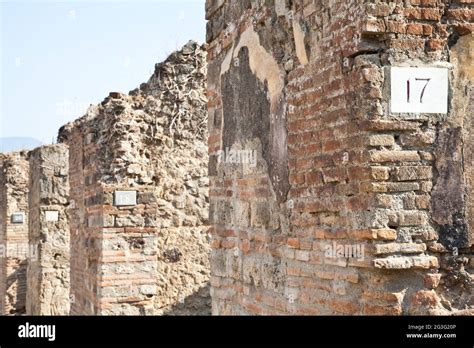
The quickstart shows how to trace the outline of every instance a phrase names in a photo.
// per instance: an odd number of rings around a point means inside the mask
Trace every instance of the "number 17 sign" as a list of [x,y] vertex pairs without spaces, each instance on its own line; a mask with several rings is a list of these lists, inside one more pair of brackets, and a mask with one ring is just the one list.
[[391,100],[390,105],[392,113],[448,113],[448,69],[444,68],[391,67]]

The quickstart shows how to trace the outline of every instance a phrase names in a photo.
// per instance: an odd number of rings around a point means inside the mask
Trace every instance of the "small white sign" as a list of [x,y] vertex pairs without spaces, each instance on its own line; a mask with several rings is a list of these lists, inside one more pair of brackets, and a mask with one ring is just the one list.
[[11,215],[11,223],[16,224],[23,224],[25,219],[25,214],[22,212],[16,212]]
[[448,113],[448,68],[429,68],[391,67],[391,95],[390,108],[392,113]]
[[137,192],[135,191],[115,191],[114,196],[114,205],[117,206],[132,206],[137,204]]
[[55,222],[59,220],[59,212],[57,211],[45,211],[45,221],[48,222]]

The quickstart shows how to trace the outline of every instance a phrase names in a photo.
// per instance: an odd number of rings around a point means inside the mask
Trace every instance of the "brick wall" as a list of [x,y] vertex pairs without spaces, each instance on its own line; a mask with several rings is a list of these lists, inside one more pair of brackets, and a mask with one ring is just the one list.
[[35,248],[35,253],[31,254],[28,259],[26,309],[28,315],[68,315],[70,307],[70,296],[69,256],[70,252],[68,215],[67,208],[69,203],[68,158],[68,147],[62,144],[40,147],[29,153],[30,176],[29,183],[29,245]]
[[[196,43],[189,43],[180,51],[173,54],[163,63],[157,65],[154,74],[149,81],[127,95],[113,92],[98,106],[91,107],[84,117],[61,128],[59,137],[70,149],[69,163],[71,208],[71,270],[72,314],[171,314],[207,314],[211,311],[208,285],[209,273],[207,223],[208,208],[207,151],[204,141],[206,134],[205,121],[206,117],[205,80],[205,53]],[[132,196],[132,201],[120,204],[120,191]]]
[[[274,1],[270,2],[207,0],[206,5],[208,56],[210,219],[212,224],[211,287],[214,314],[437,314],[472,312],[472,169],[472,129],[469,125],[472,106],[472,43],[473,11],[471,1]],[[447,115],[437,114],[402,115],[390,113],[389,103],[390,66],[441,66],[449,68],[449,111]]]
[[88,198],[101,194],[100,185],[90,182],[87,176],[90,170],[87,164],[95,148],[93,143],[85,144],[85,135],[78,128],[75,132],[71,132],[68,136],[69,154],[70,207],[69,211],[70,221],[70,271],[71,293],[71,314],[75,315],[82,314],[96,314],[99,308],[96,293],[97,289],[98,275],[97,263],[100,256],[100,241],[98,237],[100,229],[92,225],[94,219],[100,222],[102,218],[101,211],[94,206],[94,201]]
[[[28,242],[28,163],[25,151],[16,153],[0,154],[0,269],[0,313],[5,315],[17,315],[25,313],[26,289],[26,275],[27,257],[29,249]],[[23,216],[23,221],[13,222],[12,214],[19,214]]]

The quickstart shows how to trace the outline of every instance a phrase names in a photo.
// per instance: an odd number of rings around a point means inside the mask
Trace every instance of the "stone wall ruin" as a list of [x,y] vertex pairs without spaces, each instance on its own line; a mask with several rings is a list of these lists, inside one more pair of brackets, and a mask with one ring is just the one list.
[[[29,152],[1,155],[0,160],[0,244],[11,248],[20,242],[33,248],[35,252],[21,257],[1,257],[0,293],[2,297],[0,311],[5,314],[62,315],[210,315],[209,268],[210,238],[208,231],[208,213],[206,60],[206,53],[203,46],[190,42],[165,61],[156,65],[154,74],[148,81],[128,94],[113,92],[99,105],[91,106],[85,116],[60,128],[58,137],[60,144],[41,147]],[[12,224],[10,220],[16,212],[22,213],[23,223]]]
[[[87,114],[59,130],[59,145],[37,149],[29,154],[17,153],[0,155],[0,246],[40,245],[38,261],[22,256],[0,257],[0,312],[4,314],[147,315],[210,314],[210,299],[214,315],[420,315],[452,315],[473,314],[473,148],[473,5],[471,0],[306,0],[244,1],[206,0],[207,45],[203,47],[191,42],[157,66],[150,80],[128,94],[113,92],[100,104],[89,108]],[[392,112],[393,67],[437,68],[447,72],[447,113]],[[70,311],[65,303],[69,286]],[[57,250],[47,242],[56,241]],[[62,233],[68,224],[69,235]]]
[[209,272],[208,259],[209,245],[206,225],[208,216],[206,122],[205,81],[206,77],[205,52],[197,43],[191,42],[155,67],[155,72],[149,81],[127,95],[113,92],[100,105],[90,108],[86,116],[60,129],[59,140],[68,144],[70,150],[71,216],[71,287],[74,300],[71,310],[73,314],[195,314],[209,314],[210,302],[208,286]]
[[69,203],[68,156],[68,147],[62,144],[40,147],[30,152],[29,157],[30,176],[29,181],[29,245],[35,252],[28,255],[27,278],[26,311],[27,315],[68,315],[70,308],[70,239],[68,208]]

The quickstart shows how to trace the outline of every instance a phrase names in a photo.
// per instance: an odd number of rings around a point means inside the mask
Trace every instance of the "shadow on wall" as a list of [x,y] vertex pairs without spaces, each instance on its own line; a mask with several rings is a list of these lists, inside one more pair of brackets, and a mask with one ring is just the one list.
[[18,287],[26,283],[27,261],[25,260],[21,262],[16,270],[8,276],[6,285],[7,287],[6,291],[7,303],[11,303],[13,308],[9,310],[9,314],[14,315],[22,315],[26,314],[26,291],[14,291],[10,292],[9,290],[16,285]]
[[176,316],[206,316],[211,315],[211,305],[210,288],[210,284],[208,281],[204,286],[191,295],[187,297],[183,301],[172,306],[170,310],[163,315]]

